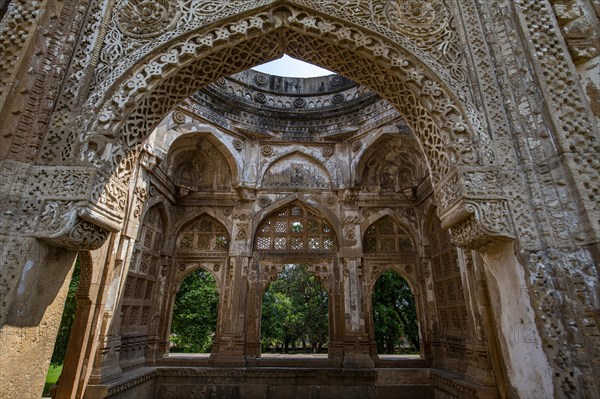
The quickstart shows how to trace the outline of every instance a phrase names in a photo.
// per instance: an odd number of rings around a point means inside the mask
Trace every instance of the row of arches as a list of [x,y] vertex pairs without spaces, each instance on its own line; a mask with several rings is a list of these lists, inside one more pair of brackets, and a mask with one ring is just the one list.
[[[348,185],[360,185],[363,189],[398,193],[414,190],[428,179],[428,172],[416,141],[409,135],[375,133],[350,156],[343,155],[353,143],[305,146],[300,150],[295,146],[273,146],[266,144],[254,150],[263,154],[261,160],[250,162],[244,159],[230,137],[218,139],[212,128],[203,133],[194,132],[200,128],[193,124],[173,125],[167,117],[165,129],[156,130],[154,135],[164,135],[166,130],[173,136],[166,141],[158,138],[168,155],[161,167],[179,189],[186,195],[191,192],[228,191],[237,186],[254,186],[258,189],[274,190],[285,189],[308,189],[329,190],[342,188]],[[347,167],[343,167],[337,157],[346,158]],[[412,192],[407,198],[413,199]],[[335,152],[339,153],[330,159]]]
[[[339,240],[340,229],[333,227],[341,224],[330,210],[318,205],[308,205],[293,198],[284,200],[269,207],[277,209],[261,212],[253,223],[257,228],[252,233],[254,250],[272,252],[314,251],[335,252]],[[144,248],[158,250],[159,241],[167,230],[174,239],[175,253],[186,253],[202,251],[227,253],[231,239],[232,226],[229,219],[219,215],[213,210],[207,210],[187,221],[179,221],[170,229],[166,226],[168,218],[162,204],[157,204],[146,213],[144,226],[140,234]],[[364,251],[368,253],[416,252],[417,248],[413,234],[414,227],[410,226],[403,216],[394,211],[387,209],[373,215],[361,225]],[[166,240],[163,250],[167,250],[173,241]],[[147,260],[140,267],[146,268]],[[137,259],[132,265],[138,265]]]
[[[132,259],[123,294],[121,306],[121,367],[127,369],[148,361],[146,348],[152,335],[160,343],[159,353],[169,353],[172,335],[182,323],[172,316],[181,305],[177,305],[177,295],[192,295],[185,282],[189,275],[194,282],[205,281],[196,274],[203,270],[214,278],[214,290],[209,296],[215,305],[218,296],[218,318],[211,318],[222,325],[231,302],[236,300],[229,290],[233,271],[229,257],[230,245],[234,241],[225,223],[206,212],[187,221],[176,223],[177,229],[171,232],[163,218],[163,205],[158,204],[151,207],[145,215]],[[340,222],[333,222],[316,208],[295,199],[266,211],[254,224],[258,227],[252,235],[252,267],[242,273],[256,273],[258,285],[249,289],[255,291],[256,302],[247,305],[257,310],[254,319],[260,321],[260,310],[264,301],[264,293],[289,262],[301,260],[308,262],[310,274],[320,281],[331,305],[327,319],[337,331],[330,331],[330,335],[339,337],[341,327],[335,322],[343,305],[334,297],[339,296],[339,253],[342,239],[338,237]],[[365,267],[374,271],[364,290],[370,295],[375,291],[376,283],[382,274],[391,270],[405,276],[405,270],[399,260],[410,263],[405,269],[413,272],[407,280],[410,286],[418,284],[415,268],[418,262],[419,239],[411,234],[390,210],[369,216],[364,224],[366,228],[360,233],[365,258],[384,256],[389,263],[373,267],[366,263]],[[377,313],[370,305],[372,299],[365,299],[367,330],[370,335],[372,356],[387,346],[377,334],[373,322]],[[164,264],[160,270],[155,251],[172,251],[174,270],[168,270]],[[257,331],[255,355],[259,355],[264,343],[261,334],[261,322],[252,327]],[[215,330],[216,345],[210,348],[215,354],[220,350],[219,345],[223,345],[221,332]],[[418,308],[421,292],[413,291],[412,303]],[[464,301],[461,293],[448,302],[449,306]],[[176,334],[173,341],[183,347],[187,345]],[[156,241],[162,237],[171,237],[163,241],[162,248],[156,246]],[[443,250],[448,250],[450,243],[446,232]],[[453,315],[454,308],[448,307],[448,315]],[[424,313],[422,309],[415,312],[415,316]],[[439,262],[447,262],[439,254]],[[430,227],[440,229],[439,223]],[[456,284],[462,284],[458,275]],[[204,350],[210,342],[204,341]]]
[[[329,339],[329,298],[332,294],[305,265],[287,264],[268,286],[263,295],[261,307],[261,353],[311,353],[315,354],[326,353]],[[213,271],[200,266],[184,276],[175,296],[170,333],[171,353],[210,353],[218,328],[219,301],[223,287],[218,284]],[[420,336],[415,297],[409,284],[398,268],[385,271],[378,276],[370,296],[372,330],[378,354],[410,353],[419,357]]]

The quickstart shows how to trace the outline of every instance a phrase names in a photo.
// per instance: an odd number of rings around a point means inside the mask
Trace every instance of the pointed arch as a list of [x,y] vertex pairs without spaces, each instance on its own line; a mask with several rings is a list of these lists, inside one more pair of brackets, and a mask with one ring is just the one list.
[[[290,4],[283,7],[259,10],[242,18],[237,17],[178,36],[118,76],[109,76],[90,99],[87,107],[91,116],[98,114],[87,127],[82,150],[94,160],[103,152],[111,137],[119,138],[113,151],[120,153],[139,144],[175,104],[206,84],[226,76],[281,56],[284,49],[291,55],[342,74],[372,89],[390,101],[398,109],[421,142],[435,182],[441,182],[453,168],[453,163],[480,164],[482,159],[473,126],[479,127],[477,112],[465,112],[471,105],[462,103],[453,91],[454,84],[448,76],[437,76],[415,48],[411,50],[360,27]],[[118,166],[114,161],[107,168],[112,169]]]
[[173,141],[169,147],[166,165],[166,173],[174,178],[175,185],[195,191],[211,191],[230,190],[238,178],[238,164],[228,148],[210,133],[203,133],[195,132],[182,135]]
[[326,222],[330,225],[335,233],[336,242],[340,242],[341,233],[339,219],[330,209],[323,205],[310,200],[306,195],[299,193],[294,193],[294,194],[287,196],[276,201],[255,214],[252,223],[252,233],[251,242],[255,242],[255,237],[259,227],[269,215],[273,214],[277,210],[286,206],[287,206],[296,201],[309,208],[321,215]]
[[333,253],[337,252],[339,241],[331,224],[321,215],[299,201],[294,201],[275,210],[262,220],[254,234],[254,250],[258,252],[275,253]]
[[371,176],[376,179],[380,174],[383,161],[388,161],[399,169],[404,168],[411,169],[412,185],[418,185],[429,173],[427,165],[423,160],[422,150],[416,140],[409,135],[403,135],[399,132],[394,132],[397,134],[383,134],[375,140],[364,150],[356,167],[354,180],[361,185],[370,184],[365,177]]
[[365,235],[370,226],[372,226],[383,218],[389,217],[401,228],[407,232],[411,239],[414,247],[414,251],[421,252],[421,246],[420,235],[413,223],[412,224],[408,218],[389,208],[384,208],[370,215],[362,221],[360,225],[361,231],[361,240],[364,241]]
[[229,250],[230,240],[230,233],[222,222],[204,212],[194,218],[189,220],[178,229],[175,241],[175,255],[190,256],[200,254],[222,254],[226,255]]

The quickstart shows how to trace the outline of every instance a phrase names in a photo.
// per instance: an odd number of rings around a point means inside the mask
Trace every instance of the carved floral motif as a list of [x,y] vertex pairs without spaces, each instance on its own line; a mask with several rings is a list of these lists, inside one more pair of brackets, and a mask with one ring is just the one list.
[[116,21],[119,28],[124,34],[133,38],[142,39],[146,39],[155,37],[171,29],[176,25],[181,14],[180,6],[177,1],[167,0],[126,0],[117,11]]
[[430,36],[438,34],[448,26],[450,13],[444,4],[442,0],[390,0],[386,6],[385,13],[393,27],[401,32],[411,36],[419,37],[424,36]]

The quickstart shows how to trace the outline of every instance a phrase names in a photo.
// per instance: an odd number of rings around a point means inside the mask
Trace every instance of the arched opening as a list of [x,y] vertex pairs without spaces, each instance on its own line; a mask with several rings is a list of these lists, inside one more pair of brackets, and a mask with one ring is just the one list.
[[367,227],[363,239],[366,266],[373,272],[369,286],[370,314],[371,354],[381,361],[412,359],[418,359],[426,352],[422,346],[422,327],[423,310],[419,301],[419,296],[415,289],[416,284],[424,285],[424,279],[417,274],[418,257],[413,236],[390,214],[384,214]]
[[261,334],[261,348],[263,354],[281,353],[286,354],[320,354],[327,353],[327,344],[329,340],[328,303],[328,294],[322,287],[318,279],[304,265],[292,264],[286,264],[283,269],[269,285],[264,295],[262,305]]
[[[97,88],[89,103],[94,109],[100,98],[106,99],[96,114],[104,116],[97,126],[102,130],[111,131],[118,135],[123,146],[131,148],[140,143],[175,105],[209,83],[282,56],[284,50],[293,57],[313,63],[341,74],[374,90],[392,103],[403,116],[418,138],[425,154],[436,185],[453,169],[453,163],[460,162],[479,164],[489,153],[481,156],[473,126],[479,126],[477,113],[464,111],[470,106],[468,96],[464,96],[460,84],[446,74],[441,79],[421,56],[405,47],[352,25],[287,4],[285,9],[266,10],[220,27],[190,33],[177,42],[163,42],[164,53],[156,52],[123,75],[117,68],[106,66],[106,78]],[[105,139],[91,135],[85,138],[84,148],[93,159],[100,155],[106,144]],[[111,167],[117,167],[122,154],[115,147],[115,158]],[[274,13],[285,17],[274,17]]]
[[[216,211],[231,218],[231,238],[235,243],[225,268],[233,268],[220,276],[231,281],[247,276],[249,290],[258,293],[250,306],[256,313],[248,311],[243,333],[235,335],[232,329],[222,343],[224,364],[241,346],[246,360],[252,357],[263,340],[260,336],[260,318],[256,321],[250,317],[262,310],[267,317],[270,310],[263,307],[269,303],[290,304],[290,300],[270,294],[270,287],[263,302],[261,294],[267,285],[265,275],[273,273],[261,269],[261,256],[280,257],[274,264],[303,263],[314,266],[310,261],[325,254],[333,259],[341,246],[345,246],[343,267],[332,263],[327,271],[320,271],[315,275],[332,277],[329,286],[347,284],[328,299],[336,298],[335,319],[336,342],[338,353],[364,354],[369,341],[362,312],[367,312],[369,299],[355,297],[371,294],[368,290],[359,290],[361,268],[360,261],[360,241],[357,224],[363,214],[353,193],[326,193],[320,196],[319,191],[333,191],[334,187],[347,187],[352,172],[327,174],[334,169],[328,166],[338,162],[337,153],[347,153],[345,159],[358,158],[362,147],[360,140],[368,133],[350,125],[345,131],[337,130],[337,124],[332,124],[327,141],[313,140],[311,136],[296,136],[301,130],[286,132],[277,130],[266,132],[247,129],[246,120],[254,118],[252,113],[229,114],[229,107],[225,113],[215,113],[227,130],[214,136],[226,142],[241,171],[239,186],[228,174],[217,175],[220,169],[225,170],[226,162],[220,157],[213,157],[214,147],[202,140],[179,151],[168,176],[177,189],[172,215],[183,215],[199,204],[224,208]],[[460,107],[444,109],[443,101],[450,104],[443,89],[434,81],[430,81],[433,93],[420,89],[421,83],[429,79],[418,67],[413,72],[413,61],[405,61],[402,66],[392,70],[380,54],[370,59],[369,49],[355,51],[336,40],[322,40],[313,33],[294,28],[286,29],[291,47],[307,58],[324,55],[316,60],[325,65],[331,65],[346,76],[357,77],[369,87],[379,91],[383,98],[388,98],[409,125],[413,126],[427,156],[434,179],[442,179],[452,167],[448,162],[447,149],[455,131],[466,138],[460,144],[470,145],[469,132],[460,116]],[[239,93],[229,89],[223,77],[244,69],[267,55],[273,48],[270,33],[234,45],[235,39],[225,49],[216,44],[210,55],[197,54],[173,68],[173,72],[149,84],[145,90],[156,96],[139,95],[133,110],[115,110],[114,114],[125,115],[123,125],[114,124],[106,118],[98,126],[124,132],[119,138],[129,146],[138,145],[140,137],[132,134],[155,126],[155,122],[175,106],[176,102],[194,95],[192,91],[209,84],[227,86],[218,95],[234,97]],[[415,200],[422,177],[417,169],[402,167],[412,162],[411,158],[398,156],[372,166],[378,177],[368,184],[388,196],[389,203]],[[367,234],[364,247],[367,254],[415,254],[415,244],[405,231],[392,223],[391,232],[383,221],[375,233],[375,246],[370,248],[371,234]],[[175,244],[176,257],[185,257],[188,265],[177,260],[171,269],[170,284],[178,279],[173,277],[187,269],[192,257],[201,257],[211,250],[226,250],[230,241],[214,244],[208,236],[194,233],[178,235]],[[319,203],[320,208],[295,204],[277,211],[258,228],[255,241],[245,242],[250,224],[246,221],[273,201],[281,201],[292,190],[313,190],[307,204]],[[324,168],[308,168],[307,158],[295,154],[277,164],[265,160],[280,155],[283,149],[272,150],[278,145],[277,140],[302,142],[307,137],[305,151]],[[227,285],[223,282],[224,307],[238,312],[228,315],[228,324],[240,330],[236,318],[242,313],[234,295],[227,297]],[[299,97],[283,101],[283,109],[297,111],[310,105],[312,100]],[[351,102],[345,92],[327,92],[327,99],[321,103],[327,105]],[[266,104],[269,100],[264,92],[248,93],[241,90],[239,96],[253,103]],[[341,220],[332,227],[312,210],[327,208]],[[290,334],[279,339],[285,353],[299,339]],[[175,126],[190,122],[182,107],[172,117]],[[295,95],[303,94],[301,85],[296,82],[283,82],[283,90],[293,90]],[[269,77],[252,76],[257,86],[269,84]],[[203,122],[210,122],[214,108],[198,115]],[[324,346],[323,338],[316,338],[311,346],[315,349]],[[285,326],[288,333],[294,332],[293,317]],[[190,352],[206,351],[206,341],[203,348],[183,349]],[[262,111],[258,122],[263,122],[270,111]],[[174,316],[172,328],[165,331],[167,336],[176,330]],[[254,193],[262,195],[257,203],[252,205]],[[183,294],[179,298],[173,298],[174,306],[178,308]],[[330,83],[345,80],[340,76],[333,76]],[[173,337],[174,343],[180,347],[187,346],[182,342],[176,342],[178,337]],[[221,193],[210,198],[205,193],[217,191]],[[264,166],[268,172],[266,178],[260,172]],[[330,181],[343,182],[345,185],[331,185]],[[258,331],[258,336],[252,336],[247,330]],[[277,321],[288,320],[286,312]],[[351,323],[345,324],[344,317],[353,318]],[[352,66],[340,60],[354,60]],[[129,101],[124,90],[123,104]],[[255,45],[265,50],[257,54]],[[196,291],[183,286],[188,294]],[[352,333],[346,334],[344,328],[353,329]],[[444,121],[435,120],[443,113]],[[368,203],[369,198],[362,198],[362,204]],[[322,337],[324,328],[316,329]],[[255,253],[248,259],[253,245]],[[235,186],[238,196],[231,195]],[[236,282],[238,289],[247,287]],[[259,328],[255,329],[251,324],[257,322]],[[202,335],[206,337],[212,334],[205,331]],[[305,131],[313,133],[309,125]],[[343,303],[342,295],[349,299]],[[390,113],[392,120],[397,115]]]
[[175,297],[171,327],[169,338],[171,344],[170,353],[210,353],[216,332],[217,327],[219,295],[215,279],[210,272],[199,269],[192,272],[183,280]]
[[[407,279],[428,308],[427,332],[439,350],[435,367],[458,373],[459,378],[473,383],[473,363],[485,370],[487,350],[472,346],[473,331],[494,329],[482,324],[474,302],[485,302],[477,288],[484,285],[471,277],[467,251],[444,243],[449,237],[425,232],[421,203],[437,201],[444,228],[451,228],[458,247],[479,250],[488,280],[497,293],[510,293],[496,276],[496,270],[536,271],[531,265],[546,262],[547,240],[543,211],[527,219],[527,205],[539,202],[536,190],[523,196],[507,185],[519,185],[510,172],[529,162],[519,155],[515,163],[509,146],[522,131],[509,128],[530,119],[502,107],[510,92],[507,82],[520,89],[519,79],[494,80],[494,70],[544,72],[537,68],[505,68],[498,53],[516,59],[501,45],[511,22],[530,21],[530,7],[516,8],[499,24],[499,16],[483,7],[453,7],[447,2],[422,3],[390,1],[386,5],[357,2],[351,8],[316,2],[245,2],[238,10],[227,2],[214,2],[213,11],[197,8],[198,2],[156,2],[149,8],[140,1],[130,0],[77,7],[69,3],[56,9],[61,23],[54,25],[55,13],[40,14],[39,21],[49,18],[48,42],[23,36],[24,54],[48,54],[48,63],[14,64],[32,73],[15,92],[32,100],[20,102],[29,110],[8,110],[23,122],[11,124],[18,152],[28,152],[36,167],[7,165],[8,186],[32,191],[19,197],[24,203],[4,213],[22,219],[16,242],[23,236],[73,249],[95,248],[111,236],[110,258],[103,267],[113,272],[100,282],[103,290],[94,346],[99,385],[141,366],[153,366],[143,354],[155,337],[147,335],[159,316],[155,310],[157,295],[169,295],[189,266],[174,258],[173,250],[190,257],[205,255],[211,246],[202,235],[169,239],[169,247],[159,243],[167,231],[159,224],[142,222],[137,244],[133,243],[146,196],[163,196],[166,220],[196,215],[194,207],[207,206],[227,218],[232,240],[231,252],[224,255],[228,242],[215,243],[213,270],[227,270],[214,277],[231,280],[232,295],[226,356],[242,358],[255,348],[256,338],[246,334],[250,314],[240,302],[263,289],[260,263],[263,253],[299,262],[335,252],[329,299],[336,298],[339,353],[364,356],[370,326],[365,316],[377,265],[407,271]],[[272,169],[270,184],[260,187],[260,169],[288,147],[294,135],[276,129],[263,135],[222,112],[226,130],[220,134],[238,163],[243,178],[237,186],[233,174],[217,173],[227,165],[205,142],[183,153],[170,176],[152,169],[165,159],[143,140],[163,117],[200,88],[263,61],[277,57],[289,49],[290,54],[315,61],[365,85],[389,101],[413,132],[426,160],[433,187],[424,187],[419,169],[404,166],[412,159],[396,155],[369,164],[365,175],[348,168],[330,175],[332,182],[342,184],[327,186],[299,162],[292,169]],[[312,192],[301,193],[307,204],[329,208],[337,234],[332,241],[321,223],[313,234],[303,235],[312,219],[288,220],[283,233],[265,224],[254,247],[254,217],[271,204],[306,189],[307,178],[313,178]],[[330,172],[329,165],[354,163],[374,131],[351,126],[300,144]],[[543,328],[534,283],[519,275],[512,288],[523,296],[525,306],[516,307],[532,315],[533,332],[540,331],[542,343],[530,352],[557,367],[556,345],[541,347],[552,333]],[[413,241],[397,228],[383,225],[368,232],[363,246],[359,232],[367,219],[387,206],[409,218]],[[506,363],[518,386],[532,360],[521,359],[518,347],[506,344],[506,330],[499,336],[502,352],[516,358]],[[311,105],[299,82],[283,82],[291,91],[284,105],[295,112]],[[511,295],[496,295],[493,316],[519,322],[508,310],[515,308]],[[19,321],[15,327],[49,326],[53,334],[58,323],[45,317]],[[581,354],[565,360],[565,374],[578,375]],[[501,39],[486,41],[459,28],[470,20],[480,33]],[[59,272],[62,299],[74,252]],[[560,239],[575,239],[559,247],[590,244],[586,237],[554,235]],[[344,103],[350,98],[333,91],[322,104]],[[266,103],[265,92],[242,93],[249,101]],[[509,241],[495,257],[496,244],[518,237],[518,255]],[[509,206],[514,199],[520,217],[513,223]],[[362,192],[352,177],[369,185],[372,195]],[[414,254],[418,254],[418,273],[408,272]],[[149,16],[161,22],[139,29],[138,22],[147,22]],[[26,360],[22,350],[16,345],[14,358]],[[21,246],[6,252],[20,259]],[[57,37],[73,38],[55,48]],[[62,303],[56,300],[52,313],[59,313]],[[579,304],[567,301],[562,313]],[[500,128],[493,142],[487,133]],[[60,84],[65,95],[55,102]],[[563,123],[567,137],[573,124]],[[544,365],[544,383],[551,371]],[[344,359],[344,366],[360,364]],[[516,46],[515,54],[529,47]],[[204,192],[219,192],[206,199]],[[30,348],[44,349],[37,341]],[[567,258],[550,257],[566,264]],[[99,35],[88,37],[99,26]],[[583,263],[587,257],[573,256]]]
[[221,294],[224,267],[230,244],[230,235],[228,229],[216,218],[206,213],[202,214],[189,220],[180,228],[173,240],[175,246],[174,259],[174,271],[165,282],[169,292],[162,297],[162,309],[158,317],[161,328],[161,339],[166,343],[160,355],[177,356],[181,354],[199,354],[212,353],[218,344]]
[[386,355],[408,355],[412,357],[419,356],[420,349],[419,326],[417,315],[415,297],[410,286],[406,280],[394,271],[390,270],[382,274],[375,283],[372,295],[372,307],[375,339],[379,356]]

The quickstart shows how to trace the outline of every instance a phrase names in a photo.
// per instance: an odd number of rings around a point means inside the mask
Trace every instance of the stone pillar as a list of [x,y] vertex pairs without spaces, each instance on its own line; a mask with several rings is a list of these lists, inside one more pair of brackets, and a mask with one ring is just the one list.
[[375,366],[370,354],[370,342],[365,323],[365,313],[363,308],[365,303],[363,296],[361,279],[362,275],[362,269],[361,258],[342,258],[343,272],[343,287],[345,319],[343,340],[344,344],[344,355],[343,366],[349,368],[370,368]]
[[1,235],[0,266],[2,304],[0,313],[0,398],[32,398],[41,396],[48,368],[55,343],[76,255],[76,251],[49,246],[35,238]]
[[148,339],[148,347],[146,353],[146,359],[148,363],[154,364],[161,358],[170,352],[170,335],[174,304],[177,290],[175,278],[176,272],[174,259],[170,256],[161,256],[156,299],[161,302],[156,304],[156,311],[153,310],[154,317],[150,324]]
[[542,343],[535,321],[535,314],[530,301],[530,293],[525,278],[524,265],[520,264],[516,256],[513,242],[509,241],[480,250],[484,265],[496,327],[498,328],[498,338],[509,381],[517,397],[526,398],[549,398],[554,397],[553,374],[547,357],[542,348]]
[[255,285],[249,284],[247,275],[250,258],[241,256],[231,256],[228,262],[224,277],[219,319],[220,338],[218,344],[218,352],[214,351],[212,355],[214,359],[213,364],[217,366],[245,366],[247,357],[256,357],[260,355],[260,298]]
[[[102,319],[98,341],[98,347],[94,355],[93,369],[89,381],[90,385],[100,384],[120,377],[123,373],[119,364],[120,356],[120,325],[121,319],[118,313],[122,296],[123,282],[127,274],[128,264],[133,246],[133,242],[125,236],[115,235],[115,241],[103,267],[108,269],[106,287],[101,309],[102,313]],[[88,390],[95,388],[88,387]]]
[[339,259],[337,257],[333,259],[332,271],[330,276],[328,305],[329,309],[329,332],[328,357],[334,361],[335,365],[341,367],[343,363],[343,359],[344,347],[343,343],[345,319],[344,313],[344,287],[342,279],[342,273]]
[[79,258],[81,265],[80,282],[76,293],[77,305],[76,312],[70,336],[62,372],[57,384],[56,398],[78,398],[83,396],[92,368],[93,355],[96,350],[102,312],[102,299],[105,293],[105,281],[107,269],[103,267],[105,263],[107,254],[111,244],[108,242],[98,250],[80,253]]

